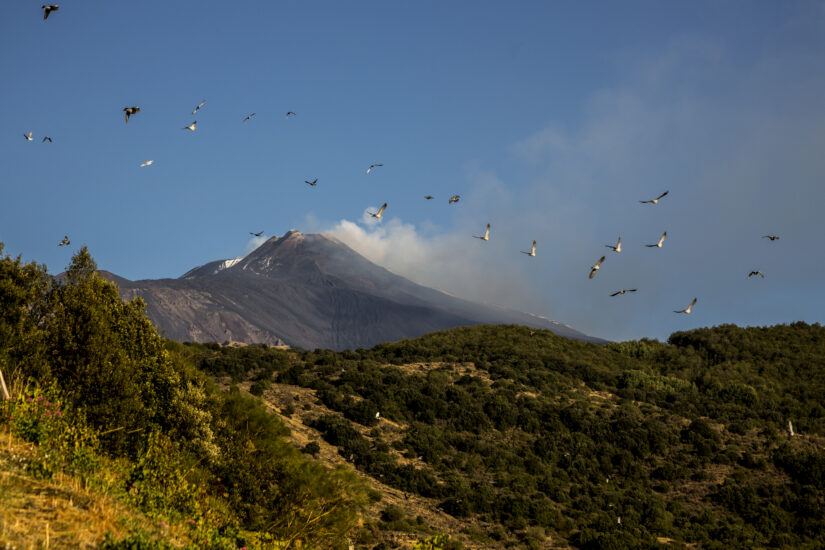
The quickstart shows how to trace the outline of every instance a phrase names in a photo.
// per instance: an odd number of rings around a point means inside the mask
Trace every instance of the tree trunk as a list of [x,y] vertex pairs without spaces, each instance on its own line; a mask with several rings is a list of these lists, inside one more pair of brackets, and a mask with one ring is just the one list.
[[7,389],[5,381],[3,377],[2,370],[0,370],[0,399],[6,400],[10,400],[10,396]]

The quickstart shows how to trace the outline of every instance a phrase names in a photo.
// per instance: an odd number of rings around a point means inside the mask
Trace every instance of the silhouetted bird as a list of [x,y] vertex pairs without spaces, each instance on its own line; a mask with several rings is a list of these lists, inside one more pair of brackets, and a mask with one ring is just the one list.
[[778,240],[780,237],[775,235],[766,235],[761,238],[767,238],[771,240],[772,241]]
[[66,246],[70,244],[70,240],[69,240],[68,236],[64,236],[64,237],[60,243],[59,242],[59,246]]
[[43,19],[46,20],[49,16],[51,12],[60,10],[58,5],[44,5],[40,8],[44,10]]
[[669,191],[666,191],[660,195],[656,198],[651,200],[639,201],[639,202],[644,204],[645,203],[657,204],[659,201],[661,199],[669,193]]
[[636,289],[623,289],[612,294],[609,296],[614,297],[618,295],[623,295],[627,292],[635,292],[638,290]]
[[297,115],[296,114],[296,113],[291,111],[288,111],[286,114],[286,118]]
[[256,113],[253,112],[244,118],[242,122],[245,122],[252,118]]
[[52,138],[50,136],[46,136],[42,139],[41,143],[48,141],[51,143],[52,143]]
[[249,234],[254,236],[256,237],[260,237],[263,233],[263,231],[259,231],[261,232],[250,232]]
[[765,278],[765,276],[762,272],[757,270],[753,270],[747,275],[747,279],[749,279],[753,276],[758,275],[763,278]]
[[381,167],[384,165],[381,163],[374,163],[370,165],[366,172],[366,174],[370,174],[372,170],[376,167]]
[[318,178],[314,178],[316,179],[312,180],[313,181],[305,180],[305,184],[306,183],[311,186],[316,186],[317,184]]
[[140,112],[140,107],[136,106],[132,106],[134,107],[127,107],[122,110],[125,112],[125,122],[128,123],[130,116]]
[[429,195],[425,195],[424,197],[426,200],[430,200],[433,199],[433,196]]

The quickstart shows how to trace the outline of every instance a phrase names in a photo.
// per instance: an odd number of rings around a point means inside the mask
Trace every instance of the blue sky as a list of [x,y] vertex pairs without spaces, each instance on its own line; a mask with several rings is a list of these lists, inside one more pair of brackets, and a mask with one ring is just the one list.
[[[454,294],[544,315],[606,339],[665,338],[673,331],[730,322],[745,325],[822,320],[825,301],[822,206],[825,196],[825,2],[425,2],[405,3],[149,1],[139,3],[65,2],[44,22],[38,1],[3,2],[0,8],[0,238],[8,252],[61,271],[79,245],[87,244],[101,267],[130,279],[175,277],[206,261],[241,256],[258,244],[248,232],[326,231],[395,272]],[[380,224],[363,214],[385,202],[390,204]],[[608,256],[596,278],[587,280],[589,268],[603,253]],[[700,299],[691,316],[675,315],[695,296]],[[134,104],[142,108],[126,125],[121,109]],[[616,255],[604,247],[622,235],[624,251]],[[671,193],[656,206],[638,204],[666,190]],[[765,280],[744,280],[751,268],[765,271]],[[644,248],[668,230],[663,249]],[[471,239],[492,223],[491,241]],[[639,288],[636,294],[609,298],[619,288]],[[537,257],[518,254],[537,239]],[[56,247],[65,233],[72,239],[71,247]],[[782,236],[773,243],[760,237],[768,232]],[[451,194],[463,196],[457,205],[446,204]],[[207,102],[195,116],[189,114],[203,98]],[[195,133],[180,129],[197,119]],[[373,161],[386,165],[365,175]],[[302,183],[318,177],[316,188]]]

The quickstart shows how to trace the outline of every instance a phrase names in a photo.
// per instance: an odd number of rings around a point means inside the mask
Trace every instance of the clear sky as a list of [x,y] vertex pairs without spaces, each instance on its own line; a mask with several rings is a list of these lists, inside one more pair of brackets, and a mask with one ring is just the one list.
[[[100,267],[130,279],[174,277],[211,260],[243,256],[264,238],[290,230],[329,232],[390,270],[456,295],[540,314],[608,339],[664,338],[676,330],[727,323],[758,325],[795,321],[823,322],[825,255],[825,2],[728,1],[688,2],[274,2],[159,0],[132,2],[66,1],[44,21],[40,1],[0,2],[0,237],[8,253],[46,264],[53,273],[61,272],[79,246],[87,244]],[[380,223],[363,214],[385,202],[389,205]],[[608,257],[592,281],[586,275],[602,254]],[[122,108],[135,105],[142,109],[125,125]],[[662,249],[645,248],[665,231],[669,233]],[[691,315],[675,315],[695,297],[700,298]],[[477,240],[487,222],[493,224],[489,243]],[[657,206],[638,203],[670,190]],[[620,255],[603,246],[623,237]],[[518,253],[538,241],[535,259]],[[635,287],[639,292],[610,298],[610,292]],[[745,280],[750,270],[762,270],[767,277]],[[70,247],[57,247],[65,234],[73,241]],[[446,204],[452,194],[462,195],[459,204]],[[197,119],[196,132],[181,129]],[[385,164],[367,176],[370,163]]]

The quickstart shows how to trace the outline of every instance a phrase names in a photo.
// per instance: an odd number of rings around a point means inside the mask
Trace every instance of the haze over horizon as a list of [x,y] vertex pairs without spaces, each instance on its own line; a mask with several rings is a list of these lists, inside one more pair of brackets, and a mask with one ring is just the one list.
[[[0,68],[8,80],[0,104],[0,177],[3,199],[0,236],[7,253],[46,264],[59,273],[79,246],[86,243],[101,268],[130,279],[176,277],[208,261],[244,255],[265,238],[296,230],[331,234],[371,260],[400,275],[458,296],[543,315],[592,335],[614,340],[647,337],[664,339],[673,331],[726,323],[756,325],[823,320],[825,255],[818,252],[825,230],[819,211],[825,196],[825,2],[698,2],[686,6],[634,1],[620,6],[469,3],[388,6],[382,3],[226,4],[208,0],[196,3],[147,1],[139,6],[64,4],[44,22],[38,3],[17,3],[0,6]],[[608,256],[594,280],[586,276],[600,255]],[[364,213],[389,203],[380,223]],[[142,107],[125,125],[122,109],[133,104]],[[674,315],[695,297],[700,299],[691,315]],[[663,249],[644,248],[666,230]],[[476,240],[488,222],[492,227],[489,243]],[[638,204],[669,190],[657,206]],[[764,271],[766,279],[744,280],[752,269]],[[604,248],[622,236],[622,254]],[[639,288],[634,295],[608,296],[621,288]],[[535,259],[519,254],[538,240]],[[57,248],[62,235],[69,235],[72,246]],[[365,168],[376,162],[385,164],[368,175]],[[452,194],[462,195],[457,205],[446,204]],[[774,243],[760,237],[769,233],[782,237]],[[197,119],[196,132],[180,130]],[[248,234],[264,230],[260,241]]]

